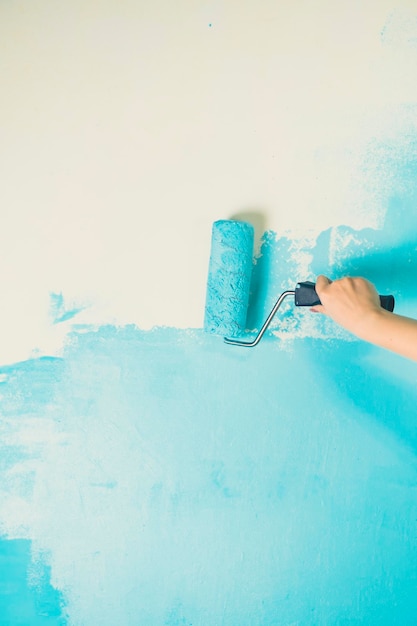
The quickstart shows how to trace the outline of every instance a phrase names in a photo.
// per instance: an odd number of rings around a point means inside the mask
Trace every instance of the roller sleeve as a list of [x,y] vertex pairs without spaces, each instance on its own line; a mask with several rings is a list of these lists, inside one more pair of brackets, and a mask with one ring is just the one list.
[[254,228],[250,223],[231,220],[220,220],[213,223],[205,308],[204,323],[204,331],[215,334],[237,336],[243,333],[245,329],[253,263]]

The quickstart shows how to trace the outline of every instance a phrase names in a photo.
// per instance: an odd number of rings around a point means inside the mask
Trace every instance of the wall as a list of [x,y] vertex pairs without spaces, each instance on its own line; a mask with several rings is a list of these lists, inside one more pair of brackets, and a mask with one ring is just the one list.
[[416,606],[416,364],[353,339],[325,319],[285,306],[268,334],[254,350],[237,349],[202,331],[211,224],[218,218],[240,217],[255,223],[257,239],[248,327],[257,328],[281,290],[323,272],[330,275],[361,274],[374,281],[381,293],[395,293],[398,312],[415,317],[417,136],[416,131],[417,5],[397,0],[350,2],[132,2],[9,1],[0,4],[1,140],[2,289],[1,336],[0,625],[5,626],[174,626],[415,625]]

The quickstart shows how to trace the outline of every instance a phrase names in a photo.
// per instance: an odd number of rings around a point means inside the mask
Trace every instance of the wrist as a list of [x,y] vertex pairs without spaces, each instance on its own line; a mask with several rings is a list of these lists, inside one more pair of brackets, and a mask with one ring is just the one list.
[[369,309],[362,315],[358,321],[357,326],[353,331],[358,337],[366,341],[375,342],[382,332],[381,328],[384,324],[387,316],[393,315],[381,307],[377,307],[374,309]]

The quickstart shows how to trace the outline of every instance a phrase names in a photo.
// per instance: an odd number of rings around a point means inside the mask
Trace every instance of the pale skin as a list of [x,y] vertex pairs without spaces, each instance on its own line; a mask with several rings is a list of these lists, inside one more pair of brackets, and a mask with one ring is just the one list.
[[322,304],[314,307],[311,310],[328,316],[338,324],[358,337],[364,340],[399,354],[409,359],[417,361],[417,320],[386,311],[380,305],[379,296],[373,284],[361,277],[348,277],[333,281],[322,275],[317,278],[316,285],[316,291]]

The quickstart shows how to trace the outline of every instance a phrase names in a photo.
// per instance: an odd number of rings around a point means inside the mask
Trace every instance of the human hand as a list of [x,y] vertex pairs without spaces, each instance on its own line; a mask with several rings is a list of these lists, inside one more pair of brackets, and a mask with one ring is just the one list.
[[368,280],[358,277],[346,277],[333,282],[325,276],[321,275],[317,279],[315,288],[322,304],[312,307],[312,311],[327,315],[338,324],[354,334],[366,338],[368,328],[375,316],[380,314],[383,310],[380,305],[379,296],[374,286]]

